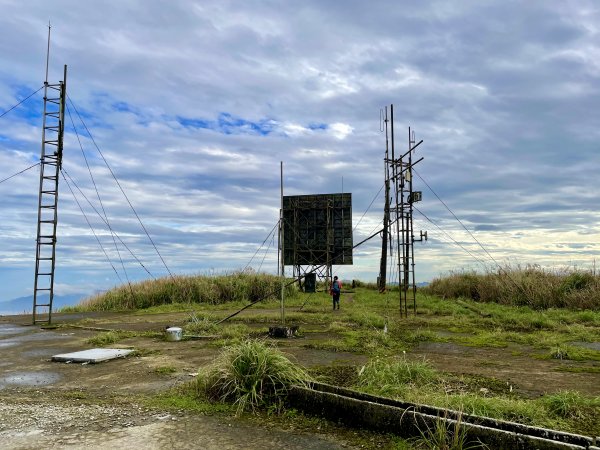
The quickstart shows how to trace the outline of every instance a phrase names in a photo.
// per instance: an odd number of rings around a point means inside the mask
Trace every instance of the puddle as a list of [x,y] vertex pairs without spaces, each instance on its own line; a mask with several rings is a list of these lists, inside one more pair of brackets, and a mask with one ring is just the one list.
[[60,379],[60,375],[52,372],[14,372],[0,379],[0,388],[6,387],[8,385],[31,386],[39,386],[52,384]]
[[16,342],[12,340],[3,340],[5,341],[0,341],[0,348],[4,348],[11,347],[17,345],[17,342]]
[[64,350],[56,348],[42,348],[40,349],[36,349],[25,351],[24,351],[20,354],[25,357],[38,357],[51,356]]
[[36,333],[11,337],[10,341],[15,343],[35,341],[42,341],[55,340],[66,339],[70,337],[69,335],[56,333],[57,332],[44,331]]
[[32,328],[31,327],[21,326],[14,325],[0,324],[0,336],[10,336],[14,335],[27,333],[27,332],[32,330]]

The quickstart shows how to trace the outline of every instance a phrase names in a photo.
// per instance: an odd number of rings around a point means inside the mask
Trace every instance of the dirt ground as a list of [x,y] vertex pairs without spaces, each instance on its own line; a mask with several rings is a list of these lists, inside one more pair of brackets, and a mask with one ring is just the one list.
[[[89,349],[88,339],[98,334],[98,330],[81,327],[127,330],[162,331],[166,326],[182,324],[187,317],[185,313],[151,314],[84,313],[86,314],[54,314],[54,323],[79,325],[45,330],[29,324],[30,316],[0,316],[0,438],[4,449],[52,448],[122,448],[129,445],[147,449],[162,448],[246,449],[253,448],[320,449],[361,448],[343,434],[299,431],[294,429],[276,429],[242,419],[205,416],[183,411],[162,411],[146,407],[132,399],[156,395],[192,378],[202,366],[212,361],[219,351],[209,340],[187,340],[172,343],[159,338],[139,337],[122,340],[111,348],[135,347],[139,355],[97,364],[70,364],[51,362],[52,355]],[[425,358],[437,369],[458,374],[469,374],[496,378],[519,392],[531,397],[570,388],[591,395],[600,395],[600,373],[564,373],[556,370],[567,361],[541,360],[528,357],[528,349],[498,349],[467,347],[442,343],[423,343],[408,354],[412,358]],[[325,338],[336,338],[315,326],[306,327],[303,337],[278,341],[279,346],[304,366],[361,365],[369,359],[364,355],[307,348],[307,343]]]
[[[53,355],[83,350],[91,348],[86,340],[98,334],[97,330],[70,327],[46,330],[28,324],[30,316],[6,316],[0,318],[0,439],[3,449],[72,448],[123,448],[130,446],[147,449],[181,448],[226,449],[326,449],[361,448],[342,436],[294,429],[276,429],[243,419],[205,416],[183,411],[175,413],[148,408],[131,401],[136,398],[158,394],[178,384],[192,379],[200,367],[211,361],[220,350],[201,340],[170,342],[155,338],[128,338],[110,348],[136,348],[142,355],[95,364],[60,363],[50,361]],[[82,319],[95,322],[92,326],[124,330],[163,330],[165,326],[180,323],[186,318],[186,314],[135,315],[87,313],[54,316],[53,323],[74,323]],[[301,348],[290,348],[289,352],[308,364],[354,364],[367,359],[359,355],[314,351],[308,352]],[[160,367],[175,370],[172,374],[161,373]]]

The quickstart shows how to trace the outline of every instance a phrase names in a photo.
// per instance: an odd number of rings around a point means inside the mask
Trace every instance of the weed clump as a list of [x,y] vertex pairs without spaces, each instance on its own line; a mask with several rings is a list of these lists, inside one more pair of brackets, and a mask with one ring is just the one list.
[[231,402],[236,405],[238,414],[245,410],[252,410],[274,404],[281,405],[284,397],[291,386],[297,384],[304,385],[309,379],[308,373],[304,369],[290,361],[282,352],[260,340],[247,340],[225,349],[214,362],[200,373],[196,381],[196,391],[198,395],[205,396],[210,399],[225,402]]
[[109,331],[107,332],[103,332],[87,340],[87,343],[95,346],[102,347],[114,344],[120,341],[124,337],[123,334],[116,331]]

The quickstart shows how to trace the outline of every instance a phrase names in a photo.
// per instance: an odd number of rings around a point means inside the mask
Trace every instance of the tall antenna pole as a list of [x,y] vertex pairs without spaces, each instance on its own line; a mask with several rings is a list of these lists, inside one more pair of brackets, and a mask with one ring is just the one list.
[[382,245],[380,265],[379,285],[378,287],[380,292],[384,292],[386,290],[387,278],[387,255],[389,218],[390,210],[390,204],[389,200],[390,194],[389,152],[388,129],[387,105],[385,109],[384,123],[386,142],[384,162],[385,186],[385,197],[382,239]]
[[47,85],[48,79],[49,64],[50,44],[51,25],[49,21],[48,26],[48,27],[47,48],[45,78],[45,82]]
[[285,288],[284,284],[285,282],[285,274],[284,269],[285,265],[284,260],[284,239],[283,204],[283,163],[281,160],[280,165],[280,202],[281,206],[280,211],[280,240],[281,256],[280,260],[281,292],[281,299],[280,303],[281,313],[281,322],[283,326],[285,323],[284,294]]

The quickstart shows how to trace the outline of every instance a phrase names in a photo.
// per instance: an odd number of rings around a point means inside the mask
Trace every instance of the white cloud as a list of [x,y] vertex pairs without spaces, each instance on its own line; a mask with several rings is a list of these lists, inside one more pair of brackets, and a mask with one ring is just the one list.
[[329,127],[330,132],[336,139],[343,140],[353,133],[353,128],[349,124],[341,123],[332,123]]

